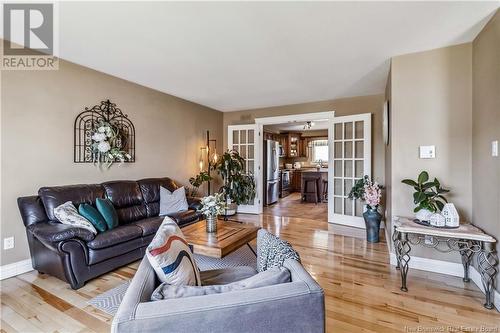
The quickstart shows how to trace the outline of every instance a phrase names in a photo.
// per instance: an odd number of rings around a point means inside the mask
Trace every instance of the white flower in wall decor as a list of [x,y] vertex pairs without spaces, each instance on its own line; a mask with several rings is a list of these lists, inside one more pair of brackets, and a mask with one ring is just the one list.
[[106,135],[102,133],[96,133],[92,136],[92,140],[97,141],[95,142],[100,142],[106,140]]
[[99,152],[104,153],[108,152],[111,148],[110,144],[106,141],[100,141],[97,147],[99,151]]

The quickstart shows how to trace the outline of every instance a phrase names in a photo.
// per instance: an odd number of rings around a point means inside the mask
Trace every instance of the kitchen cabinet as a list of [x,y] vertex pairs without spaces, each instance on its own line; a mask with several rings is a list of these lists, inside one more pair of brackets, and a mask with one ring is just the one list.
[[288,157],[297,157],[301,156],[300,153],[300,140],[301,136],[300,133],[289,133],[288,136],[288,148],[287,153],[288,151]]
[[291,192],[300,192],[301,188],[301,176],[302,172],[298,169],[293,169],[295,170],[290,171],[290,180],[291,186],[290,184],[291,190]]

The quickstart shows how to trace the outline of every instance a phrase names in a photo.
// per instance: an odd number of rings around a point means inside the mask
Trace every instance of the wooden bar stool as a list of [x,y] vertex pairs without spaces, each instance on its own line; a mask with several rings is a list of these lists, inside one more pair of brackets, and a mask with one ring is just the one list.
[[322,181],[323,188],[322,193],[322,198],[324,202],[328,202],[328,180],[324,179]]
[[301,195],[302,201],[307,201],[307,197],[313,196],[314,198],[314,202],[317,204],[320,198],[319,197],[319,182],[321,178],[320,176],[313,174],[308,176],[306,172],[302,172],[302,179],[301,177],[302,182],[301,187],[302,191]]

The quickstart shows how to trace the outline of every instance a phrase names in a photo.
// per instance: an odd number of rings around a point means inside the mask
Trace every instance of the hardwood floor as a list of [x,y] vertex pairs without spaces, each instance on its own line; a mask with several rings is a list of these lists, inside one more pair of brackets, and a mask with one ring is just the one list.
[[278,202],[274,204],[264,208],[263,215],[268,215],[288,217],[306,218],[321,221],[327,221],[328,213],[328,204],[323,202],[318,204],[305,202],[301,202],[300,192],[295,192],[284,198],[280,198]]
[[[300,253],[304,266],[325,290],[327,327],[328,332],[420,332],[431,332],[431,327],[440,332],[453,332],[446,328],[452,326],[455,332],[467,331],[467,327],[472,328],[488,327],[500,331],[500,314],[494,310],[490,311],[483,308],[483,295],[473,283],[464,284],[460,278],[414,270],[410,270],[408,293],[401,292],[399,276],[396,270],[389,265],[389,258],[386,243],[367,244],[363,239],[340,235],[325,221],[293,217],[238,215],[235,219],[258,225],[291,242]],[[132,278],[137,267],[137,262],[93,280],[77,291],[71,290],[68,285],[52,277],[31,272],[1,281],[1,332],[109,332],[111,317],[87,304],[87,300]]]

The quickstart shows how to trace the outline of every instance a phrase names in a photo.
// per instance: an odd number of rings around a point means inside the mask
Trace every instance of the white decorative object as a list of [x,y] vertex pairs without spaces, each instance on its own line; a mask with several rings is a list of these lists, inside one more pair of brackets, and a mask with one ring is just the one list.
[[443,227],[446,225],[445,222],[445,218],[442,214],[438,213],[435,213],[430,216],[429,221],[430,225],[436,227]]
[[422,209],[418,211],[415,216],[418,220],[423,221],[429,221],[430,217],[432,214],[433,213],[426,209]]
[[448,227],[458,227],[460,222],[459,215],[453,203],[446,203],[442,211],[442,214],[445,218],[445,225]]

